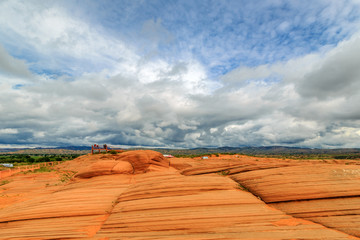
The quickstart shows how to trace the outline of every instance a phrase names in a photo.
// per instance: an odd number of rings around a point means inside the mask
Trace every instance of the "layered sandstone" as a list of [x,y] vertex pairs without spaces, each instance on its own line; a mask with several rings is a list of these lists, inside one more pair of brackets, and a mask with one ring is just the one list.
[[253,158],[244,156],[224,156],[207,159],[166,159],[159,153],[151,151],[130,151],[119,154],[100,154],[84,156],[57,166],[57,170],[49,173],[38,173],[18,174],[7,178],[8,183],[0,187],[0,239],[250,239],[358,239],[359,235],[359,179],[357,162],[336,162],[332,160],[324,162]]
[[101,156],[99,160],[91,164],[80,171],[75,177],[84,178],[88,178],[96,176],[116,174],[131,174],[144,173],[156,169],[168,168],[170,164],[169,160],[162,155],[161,153],[149,150],[140,150],[136,151],[132,151],[126,152],[120,154],[112,155],[107,155]]
[[360,162],[356,161],[320,160],[306,161],[290,160],[268,159],[248,159],[242,158],[237,162],[235,157],[231,166],[227,163],[219,163],[213,167],[207,165],[188,168],[182,171],[186,175],[202,175],[214,172],[224,173],[237,182],[245,189],[249,190],[253,194],[257,196],[270,206],[280,210],[292,216],[318,223],[329,228],[338,230],[360,238]]

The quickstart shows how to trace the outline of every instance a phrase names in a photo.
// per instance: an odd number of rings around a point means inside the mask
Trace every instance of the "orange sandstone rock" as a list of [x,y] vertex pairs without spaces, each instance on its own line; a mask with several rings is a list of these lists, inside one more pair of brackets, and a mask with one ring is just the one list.
[[75,177],[82,178],[88,178],[96,176],[115,174],[130,174],[143,173],[149,171],[160,171],[164,168],[169,168],[170,163],[168,159],[164,157],[161,153],[149,150],[139,150],[135,151],[130,151],[115,155],[95,155],[99,158],[89,166],[82,169]]
[[129,162],[124,161],[110,160],[101,160],[99,161],[94,163],[80,172],[75,175],[75,177],[83,178],[87,178],[104,175],[119,174],[131,174],[135,171],[134,170],[132,166]]
[[294,201],[270,204],[274,207],[283,211],[284,212],[296,217],[305,219],[322,224],[323,225],[330,228],[334,228],[346,233],[356,236],[360,236],[360,197],[351,197],[347,198],[323,199],[301,201]]
[[125,161],[130,162],[134,169],[134,173],[142,173],[147,172],[150,166],[152,165],[167,168],[171,165],[170,164],[169,159],[164,157],[161,153],[155,151],[147,150],[140,150],[136,151],[130,151],[122,153],[118,155],[117,156],[117,160]]
[[252,192],[261,197],[265,202],[270,203],[287,201],[304,200],[344,197],[360,196],[360,170],[358,166],[345,165],[315,164],[308,166],[302,166],[284,167],[253,171],[246,172],[232,175],[232,178],[240,183]]
[[111,172],[114,174],[132,174],[134,173],[134,169],[132,165],[128,162],[124,161],[118,161],[116,165],[112,168]]
[[[355,165],[344,167],[336,162],[329,161],[325,164],[274,159],[259,159],[243,156],[228,156],[214,157],[207,160],[197,159],[171,159],[173,168],[169,166],[170,162],[159,153],[151,151],[131,151],[115,155],[105,154],[87,155],[57,166],[58,171],[50,173],[20,174],[9,178],[9,183],[0,187],[0,239],[34,240],[39,239],[170,239],[217,239],[276,240],[289,239],[326,240],[358,239],[359,233],[359,198],[351,194],[357,194],[358,177]],[[78,171],[77,178],[63,182],[61,177],[65,171]],[[313,200],[304,199],[292,186],[297,187]],[[252,192],[270,202],[276,202],[269,205],[252,194]],[[242,191],[238,183],[247,187],[251,192]],[[330,188],[334,188],[334,193],[328,194]],[[344,183],[343,192],[339,186]]]

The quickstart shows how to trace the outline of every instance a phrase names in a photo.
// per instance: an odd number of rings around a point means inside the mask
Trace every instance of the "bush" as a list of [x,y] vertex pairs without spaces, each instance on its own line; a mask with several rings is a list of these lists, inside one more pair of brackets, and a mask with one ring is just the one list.
[[240,190],[249,192],[249,191],[246,187],[242,186],[239,182],[236,187],[237,189],[241,189]]
[[48,162],[52,160],[48,157],[42,157],[38,159],[38,162]]
[[10,181],[8,180],[4,180],[0,182],[0,186],[10,183]]
[[31,157],[32,158],[27,159],[26,162],[29,163],[34,163],[36,160],[35,159]]
[[224,170],[217,173],[222,176],[226,176],[230,174],[230,170],[226,170],[228,171]]
[[56,171],[54,169],[42,166],[43,167],[38,168],[40,169],[36,169],[35,168],[34,173],[38,173],[49,172]]
[[61,175],[60,181],[64,183],[70,181],[74,176],[77,172],[75,171],[68,171],[70,172],[66,172]]

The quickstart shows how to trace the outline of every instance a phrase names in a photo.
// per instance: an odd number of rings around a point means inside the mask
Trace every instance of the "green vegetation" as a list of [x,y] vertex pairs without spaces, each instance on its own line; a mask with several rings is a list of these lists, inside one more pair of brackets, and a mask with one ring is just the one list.
[[217,173],[222,176],[226,176],[230,174],[230,171],[228,170],[226,171],[224,170]]
[[66,183],[70,181],[74,176],[77,172],[75,171],[68,171],[64,172],[51,167],[44,167],[44,166],[37,169],[36,169],[32,171],[30,170],[25,172],[21,172],[21,174],[29,174],[38,173],[55,172],[59,177],[59,183],[54,184],[50,184],[48,183],[44,186],[48,187],[53,186],[57,186],[62,183]]
[[39,173],[50,172],[55,171],[53,168],[49,167],[41,166],[43,167],[38,168],[40,169],[36,169],[32,172],[35,173]]
[[62,154],[58,155],[54,154],[31,154],[33,155],[27,154],[1,154],[0,157],[0,163],[11,163],[15,165],[13,166],[19,166],[24,165],[35,164],[43,162],[62,161],[71,160],[80,156],[80,154]]
[[[146,148],[148,150],[152,150],[157,151],[163,154],[168,154],[176,157],[193,158],[197,158],[206,156],[211,157],[217,157],[221,155],[236,155],[234,154],[253,156],[259,158],[264,158],[268,157],[286,159],[295,159],[299,160],[316,159],[322,160],[331,159],[336,159],[340,160],[344,159],[348,159],[360,160],[360,149],[321,149],[299,148],[274,146],[270,147],[237,147],[202,148],[186,149],[166,149]],[[60,149],[30,149],[13,152],[0,152],[0,163],[12,163],[16,166],[23,165],[34,164],[42,162],[71,160],[79,156],[89,153],[89,151],[75,151]],[[108,152],[102,150],[101,154],[117,154],[116,150],[111,150]],[[145,148],[132,148],[131,150],[140,150]],[[99,154],[96,150],[93,154]]]
[[8,180],[2,180],[4,181],[0,181],[0,186],[2,186],[11,182]]
[[242,191],[246,191],[249,192],[249,191],[246,187],[242,186],[239,182],[236,188],[242,190]]
[[105,151],[101,151],[99,152],[95,150],[93,153],[94,154],[115,154],[119,153],[115,150],[111,150],[107,152]]
[[61,175],[60,180],[60,181],[64,183],[70,181],[77,172],[76,171],[72,171],[70,172],[66,172]]
[[164,154],[170,154],[176,157],[192,158],[197,157],[209,156],[230,155],[236,155],[234,154],[253,156],[259,158],[269,158],[267,157],[286,159],[295,159],[299,160],[308,159],[353,159],[360,160],[360,149],[321,149],[299,148],[286,147],[276,146],[271,147],[241,147],[237,148],[231,147],[209,148],[181,149],[150,149],[153,150],[158,151]]

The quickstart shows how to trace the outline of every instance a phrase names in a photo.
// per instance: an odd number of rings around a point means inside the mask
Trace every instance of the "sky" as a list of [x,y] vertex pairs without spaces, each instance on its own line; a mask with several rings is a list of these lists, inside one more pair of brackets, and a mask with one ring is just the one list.
[[360,0],[264,0],[260,1],[238,0],[60,0],[0,0],[0,147],[37,147],[103,144],[127,147],[137,146],[174,148],[264,146],[278,146],[320,148],[360,148]]

